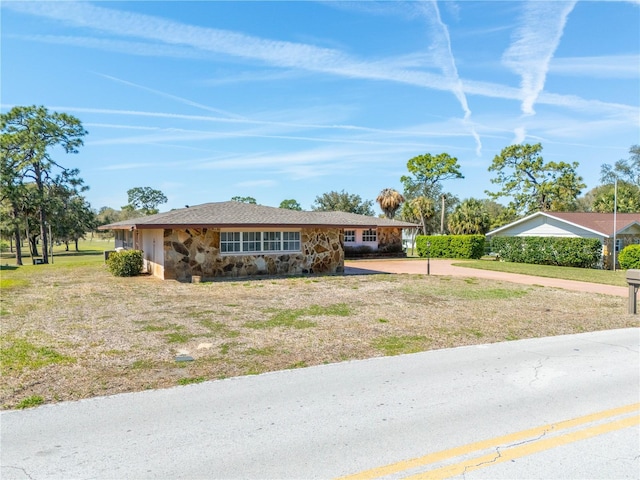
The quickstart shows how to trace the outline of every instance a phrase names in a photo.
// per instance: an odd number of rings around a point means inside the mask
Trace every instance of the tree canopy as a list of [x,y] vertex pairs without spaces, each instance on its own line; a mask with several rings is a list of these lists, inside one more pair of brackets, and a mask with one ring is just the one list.
[[396,213],[400,208],[405,201],[404,196],[394,189],[388,188],[384,188],[380,193],[376,199],[376,203],[377,202],[387,218],[393,219]]
[[630,157],[627,159],[620,159],[612,165],[608,164],[603,164],[601,167],[601,180],[602,184],[613,184],[616,180],[621,181],[640,187],[640,145],[632,145],[629,150]]
[[233,201],[250,204],[257,204],[257,202],[255,198],[250,196],[235,196],[231,198],[231,201]]
[[164,193],[159,190],[154,189],[150,187],[134,187],[134,188],[127,190],[128,204],[122,207],[125,210],[140,211],[145,215],[152,215],[159,212],[158,205],[168,202],[168,200]]
[[[26,212],[26,206],[36,210],[39,227],[39,234],[42,244],[44,263],[48,263],[48,246],[49,242],[47,228],[48,213],[51,209],[51,191],[63,187],[76,193],[87,189],[78,175],[78,170],[64,167],[53,158],[52,153],[59,149],[68,154],[77,153],[79,148],[83,143],[82,137],[87,134],[79,119],[65,113],[49,112],[44,106],[17,106],[1,116],[1,146],[2,201],[7,203],[14,226],[16,241],[16,262],[21,265],[20,240],[18,221]],[[35,189],[27,190],[27,184],[33,184]]]
[[483,235],[489,231],[491,222],[486,204],[480,200],[469,198],[460,203],[450,215],[448,219],[448,227],[451,234],[458,235],[479,234]]
[[401,177],[401,182],[403,183],[405,191],[405,197],[409,198],[413,198],[417,196],[424,196],[433,198],[440,193],[435,191],[442,181],[453,179],[459,179],[464,178],[460,170],[457,158],[453,157],[446,153],[442,153],[434,156],[428,153],[423,155],[419,155],[410,159],[407,163],[407,168],[410,175],[405,175]]
[[317,196],[311,208],[315,211],[340,211],[354,213],[364,215],[373,216],[374,212],[372,208],[373,200],[363,200],[359,195],[353,194],[349,194],[343,190],[340,192],[333,191]]
[[545,162],[541,155],[542,145],[539,143],[534,145],[527,144],[521,145],[512,145],[503,149],[500,154],[495,156],[491,165],[488,170],[496,173],[496,178],[490,179],[492,183],[500,185],[501,189],[496,192],[486,192],[493,200],[502,197],[512,198],[509,207],[518,214],[528,214],[538,211],[558,211],[575,210],[580,192],[586,186],[576,171],[579,162],[568,163],[564,162]]
[[285,199],[280,203],[279,208],[293,210],[298,211],[302,211],[302,208],[298,202],[294,199]]

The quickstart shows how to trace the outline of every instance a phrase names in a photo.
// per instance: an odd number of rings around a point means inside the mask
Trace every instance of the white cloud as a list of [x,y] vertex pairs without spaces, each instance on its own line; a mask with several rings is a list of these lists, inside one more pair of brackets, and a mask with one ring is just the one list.
[[[333,49],[321,48],[311,45],[259,38],[228,31],[187,25],[153,16],[115,10],[84,3],[60,2],[4,2],[3,7],[29,14],[43,16],[80,26],[125,37],[136,37],[145,41],[192,51],[213,53],[260,62],[271,67],[308,71],[341,77],[396,82],[431,89],[454,92],[467,116],[469,109],[466,96],[473,95],[521,101],[523,112],[532,113],[534,103],[542,103],[580,110],[589,109],[592,113],[601,112],[637,113],[637,107],[586,100],[579,97],[546,93],[542,91],[549,66],[563,30],[566,19],[575,2],[532,2],[528,3],[513,43],[504,55],[503,61],[522,76],[522,84],[520,89],[494,83],[463,80],[458,76],[448,39],[447,27],[440,24],[440,36],[435,49],[427,54],[408,55],[399,59],[360,60]],[[446,74],[440,75],[416,69],[419,63],[433,60]],[[233,121],[229,119],[203,117],[204,121]],[[163,114],[168,118],[187,118],[178,114]],[[427,3],[426,9],[433,8],[434,3]],[[152,117],[162,114],[146,113]],[[416,9],[410,9],[415,15]]]
[[512,140],[512,144],[521,144],[526,138],[526,129],[523,127],[518,127],[514,129],[514,139]]
[[640,78],[640,56],[636,55],[612,55],[610,56],[570,57],[559,58],[555,57],[549,66],[549,72],[556,75],[574,76],[598,78],[636,79]]
[[553,2],[530,0],[525,4],[520,26],[516,29],[512,43],[503,56],[503,63],[513,71],[521,76],[522,111],[526,114],[535,114],[533,107],[544,87],[549,64],[558,45],[568,16],[575,5],[576,1]]

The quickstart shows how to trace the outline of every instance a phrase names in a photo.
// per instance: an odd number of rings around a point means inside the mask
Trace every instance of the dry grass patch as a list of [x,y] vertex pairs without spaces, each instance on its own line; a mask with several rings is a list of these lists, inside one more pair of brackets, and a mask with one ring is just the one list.
[[[2,356],[3,378],[0,401],[4,409],[123,392],[196,383],[206,380],[357,359],[465,345],[614,328],[638,326],[638,318],[626,313],[626,299],[561,290],[473,279],[412,275],[378,275],[248,280],[193,284],[162,281],[149,277],[115,278],[99,264],[72,267],[20,269],[2,273],[14,286],[2,295]],[[194,357],[194,362],[175,362],[178,353]]]

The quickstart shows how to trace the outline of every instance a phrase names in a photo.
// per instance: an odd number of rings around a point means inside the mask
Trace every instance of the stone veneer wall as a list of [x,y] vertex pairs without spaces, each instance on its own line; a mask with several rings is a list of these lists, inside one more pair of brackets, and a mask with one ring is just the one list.
[[390,250],[393,251],[402,251],[402,229],[395,227],[378,227],[378,251],[383,252]]
[[237,255],[220,254],[220,229],[191,228],[187,229],[164,229],[164,278],[190,282],[193,276],[199,276],[204,280],[222,277],[246,277],[260,275],[289,275],[317,273],[340,273],[344,271],[344,255],[342,231],[337,229],[318,228],[312,229],[301,229],[301,252],[287,252],[267,254]]

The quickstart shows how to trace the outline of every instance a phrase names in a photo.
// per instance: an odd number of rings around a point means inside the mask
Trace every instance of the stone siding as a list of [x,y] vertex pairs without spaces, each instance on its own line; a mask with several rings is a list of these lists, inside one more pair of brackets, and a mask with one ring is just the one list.
[[325,273],[342,273],[344,269],[344,253],[342,245],[342,231],[335,229],[300,229],[301,252],[283,252],[246,255],[220,254],[220,229],[191,229],[165,229],[164,234],[164,278],[190,282],[193,276],[199,276],[204,280],[225,277],[248,277],[260,275],[291,275]]
[[378,227],[378,251],[382,253],[389,252],[401,252],[403,247],[402,240],[402,229],[395,227]]

